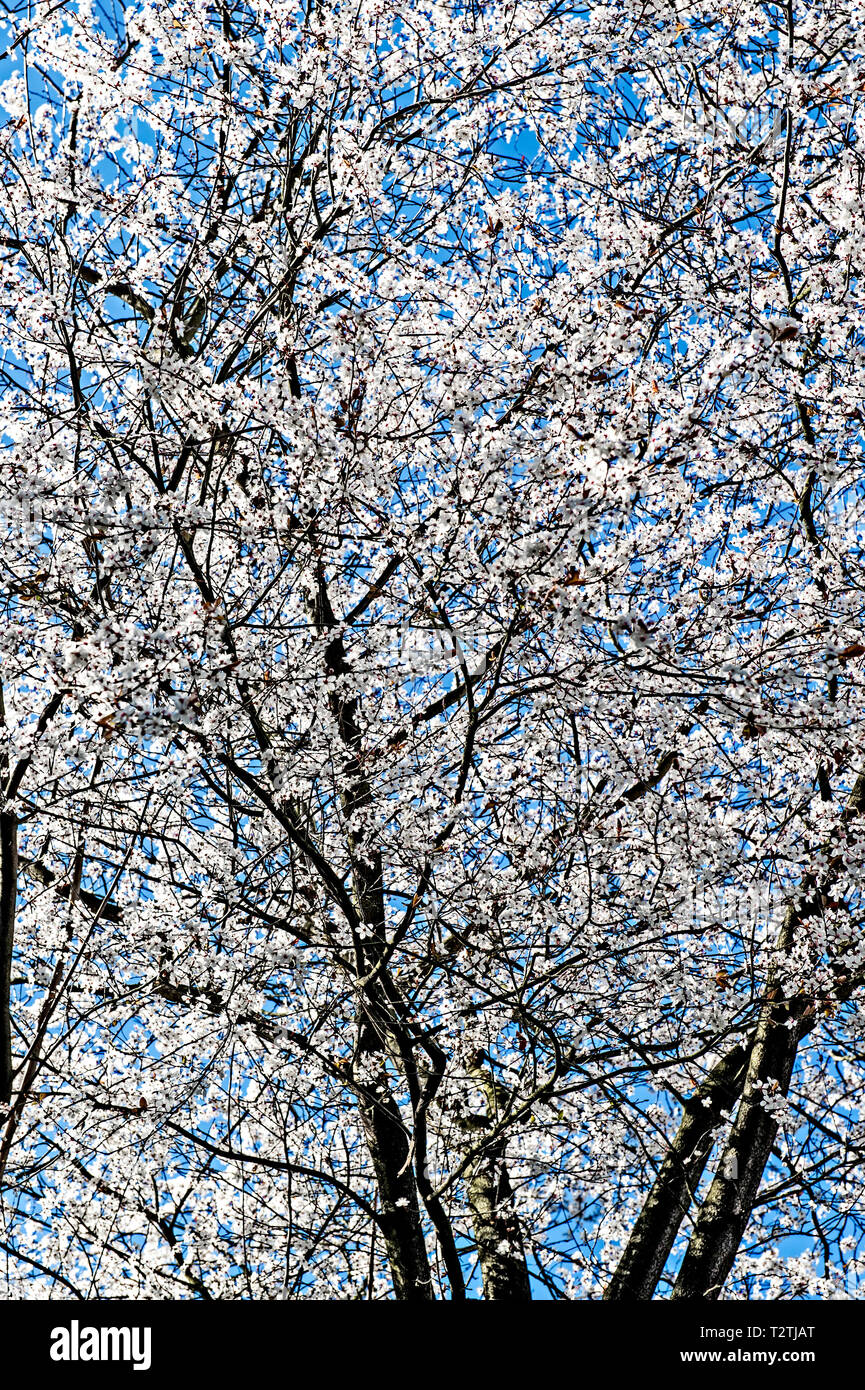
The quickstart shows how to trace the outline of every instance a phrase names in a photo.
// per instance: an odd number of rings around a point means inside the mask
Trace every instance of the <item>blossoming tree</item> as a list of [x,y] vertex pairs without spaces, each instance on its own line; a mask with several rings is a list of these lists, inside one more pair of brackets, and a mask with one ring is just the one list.
[[0,1159],[7,1297],[465,1299],[803,1297],[855,1290],[862,1270],[862,1031],[865,1014],[862,514],[863,10],[851,2],[674,6],[637,0],[180,0],[174,4],[38,0],[7,19],[0,89],[3,514],[0,871]]

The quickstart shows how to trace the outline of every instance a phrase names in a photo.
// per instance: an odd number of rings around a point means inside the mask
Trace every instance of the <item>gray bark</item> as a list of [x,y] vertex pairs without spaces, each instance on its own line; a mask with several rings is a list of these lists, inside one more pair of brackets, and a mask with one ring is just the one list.
[[11,1098],[13,1075],[11,1028],[11,985],[17,891],[18,856],[17,851],[18,828],[16,815],[4,811],[0,816],[0,1102],[8,1104]]
[[639,1216],[614,1274],[604,1294],[604,1299],[610,1301],[635,1301],[652,1299],[682,1222],[690,1207],[713,1146],[713,1131],[720,1119],[720,1112],[734,1106],[741,1092],[745,1076],[748,1052],[738,1043],[714,1065],[703,1083],[688,1101],[679,1127]]
[[[777,962],[770,970],[765,998],[753,1044],[739,1109],[713,1182],[703,1204],[672,1293],[672,1299],[717,1299],[732,1268],[753,1207],[779,1125],[762,1103],[764,1096],[787,1096],[800,1040],[814,1025],[814,1001],[799,997],[785,998]],[[820,911],[822,902],[844,862],[836,855],[819,887],[813,881],[814,896],[801,908],[788,907],[777,942],[778,957],[788,954],[792,946],[796,927],[804,918]],[[863,814],[865,807],[865,774],[859,773],[841,818],[844,823]],[[843,986],[840,991],[849,992],[850,982]]]
[[[435,1297],[425,1243],[411,1141],[391,1089],[385,1062],[389,1056],[406,1071],[404,1053],[394,1032],[399,1025],[380,975],[361,987],[358,1003],[357,1059],[364,1061],[379,1055],[382,1061],[374,1086],[364,1082],[358,1086],[360,1118],[377,1181],[383,1232],[397,1301],[432,1301]],[[370,932],[366,940],[354,940],[356,965],[360,979],[375,976],[387,952],[382,857],[363,831],[352,830],[348,835],[354,897],[359,919]],[[333,695],[329,702],[348,756],[343,768],[346,785],[341,799],[347,818],[365,812],[372,804],[370,788],[362,772],[362,741],[358,719],[358,699]],[[315,609],[316,622],[320,631],[333,631],[336,621],[320,570]],[[330,640],[324,655],[328,671],[342,676],[350,672],[341,635]],[[413,1071],[410,1056],[408,1073]]]
[[[513,1204],[513,1196],[505,1160],[505,1140],[501,1138],[480,1154],[470,1174],[467,1193],[481,1271],[484,1300],[523,1302],[532,1301],[531,1288],[518,1217]],[[480,1055],[468,1069],[478,1080],[486,1096],[488,1123],[495,1123],[500,1099],[507,1101],[507,1094],[497,1087],[491,1074],[482,1068]]]
[[[761,1103],[765,1094],[787,1096],[800,1038],[798,1002],[786,999],[778,979],[777,965],[770,969],[765,999],[751,1049],[739,1109],[711,1187],[703,1203],[671,1296],[675,1299],[717,1299],[734,1262],[779,1125]],[[791,906],[785,915],[777,945],[779,952],[786,954],[790,949],[799,915]]]
[[495,1150],[492,1155],[482,1157],[470,1179],[468,1187],[468,1198],[482,1275],[484,1300],[524,1302],[531,1301],[530,1283],[517,1214],[513,1209],[511,1188],[507,1169],[499,1154]]
[[[410,1143],[398,1106],[388,1088],[382,1067],[382,1079],[377,1090],[367,1087],[362,1090],[359,1101],[360,1116],[378,1187],[381,1226],[393,1279],[394,1294],[397,1300],[409,1302],[430,1301],[435,1298],[425,1245],[414,1173],[409,1159]],[[359,1053],[377,1053],[382,1050],[373,1028],[364,1021],[359,1030]]]

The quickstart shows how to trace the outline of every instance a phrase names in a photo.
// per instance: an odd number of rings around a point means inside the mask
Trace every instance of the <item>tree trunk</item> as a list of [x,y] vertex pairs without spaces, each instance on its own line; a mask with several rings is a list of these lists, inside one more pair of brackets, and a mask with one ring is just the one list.
[[[389,1055],[402,1065],[399,1048],[389,1046],[393,1033],[393,1022],[380,978],[362,986],[359,1004],[357,1054],[361,1059],[380,1054],[382,1062],[374,1087],[366,1080],[358,1086],[360,1116],[377,1181],[385,1243],[392,1272],[396,1299],[403,1301],[430,1301],[435,1297],[425,1243],[410,1139],[390,1087],[384,1060]],[[347,839],[352,868],[352,881],[357,914],[370,935],[354,943],[359,976],[372,976],[381,965],[387,949],[382,856],[365,830],[350,830]],[[334,694],[328,700],[348,756],[342,770],[347,783],[340,797],[348,819],[369,810],[372,804],[370,787],[362,772],[362,742],[358,719],[358,699]],[[319,567],[315,615],[319,632],[333,631],[337,623]],[[341,635],[328,642],[325,652],[326,670],[342,677],[350,672]]]
[[665,1266],[681,1224],[690,1207],[713,1146],[713,1131],[722,1110],[732,1108],[741,1093],[748,1056],[746,1049],[739,1043],[716,1063],[703,1083],[688,1101],[679,1128],[635,1225],[615,1272],[604,1294],[604,1300],[617,1301],[651,1300]]
[[[764,1095],[787,1096],[801,1034],[795,1010],[783,994],[776,967],[770,968],[766,997],[750,1053],[739,1109],[712,1185],[703,1203],[671,1296],[675,1299],[717,1299],[733,1266],[779,1125],[762,1104]],[[779,952],[788,953],[799,914],[791,906],[785,915],[778,942]]]
[[12,813],[4,812],[0,814],[0,1102],[8,1104],[11,1097],[13,1075],[11,1033],[11,985],[17,891],[17,817]]
[[[513,1195],[504,1158],[506,1144],[502,1139],[480,1154],[471,1173],[467,1193],[481,1270],[484,1300],[527,1302],[532,1298],[528,1271],[518,1217],[513,1205]],[[496,1085],[493,1075],[481,1066],[486,1054],[480,1053],[469,1065],[468,1070],[477,1080],[485,1094],[488,1123],[495,1124],[500,1106],[507,1102],[507,1091]]]
[[[762,1103],[764,1096],[787,1097],[800,1040],[814,1023],[805,1018],[806,1000],[785,998],[776,964],[769,971],[765,1001],[753,1043],[739,1109],[712,1186],[703,1204],[672,1293],[672,1299],[717,1299],[730,1272],[751,1213],[779,1125]],[[796,927],[805,917],[821,910],[821,902],[836,878],[844,860],[836,856],[813,899],[800,910],[791,905],[785,913],[776,947],[779,957],[790,953]],[[841,818],[844,824],[865,813],[865,773],[858,774]]]
[[517,1215],[513,1209],[511,1188],[507,1170],[498,1148],[492,1155],[483,1155],[469,1181],[468,1197],[482,1275],[484,1300],[526,1302],[532,1298],[526,1261]]
[[[424,1239],[416,1185],[410,1157],[410,1143],[397,1103],[389,1092],[383,1068],[378,1091],[365,1085],[359,1099],[361,1121],[376,1177],[382,1225],[396,1299],[409,1302],[434,1300],[432,1280]],[[381,1044],[372,1025],[365,1019],[360,1023],[358,1051],[361,1056],[382,1052]]]

